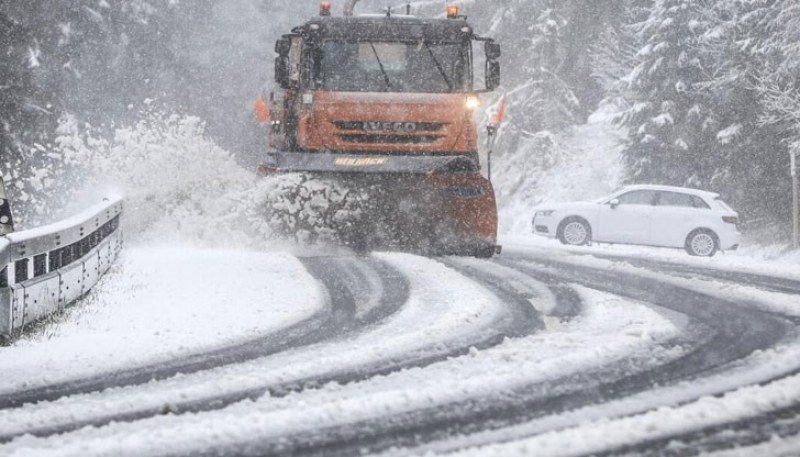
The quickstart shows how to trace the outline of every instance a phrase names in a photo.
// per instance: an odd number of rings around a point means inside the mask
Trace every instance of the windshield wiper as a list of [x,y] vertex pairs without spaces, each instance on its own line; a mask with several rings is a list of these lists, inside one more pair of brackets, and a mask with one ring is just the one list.
[[379,57],[375,47],[373,43],[371,42],[370,41],[370,45],[376,59],[379,65],[381,71],[384,77],[385,82],[386,86],[386,91],[388,92],[391,87],[391,85],[390,80],[386,71]]
[[453,85],[447,76],[445,71],[440,63],[436,58],[427,42],[423,42],[424,47],[425,47],[435,64],[437,69],[448,86],[449,92],[453,92]]

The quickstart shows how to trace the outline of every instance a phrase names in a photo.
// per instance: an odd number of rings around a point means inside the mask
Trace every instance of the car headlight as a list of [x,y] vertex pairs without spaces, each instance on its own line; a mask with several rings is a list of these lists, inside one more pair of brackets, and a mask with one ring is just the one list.
[[481,102],[480,98],[474,95],[468,95],[465,101],[465,105],[468,110],[473,111],[480,107],[481,106]]
[[535,214],[535,216],[540,217],[538,216],[545,217],[552,215],[554,212],[554,210],[543,210],[541,211],[537,211]]

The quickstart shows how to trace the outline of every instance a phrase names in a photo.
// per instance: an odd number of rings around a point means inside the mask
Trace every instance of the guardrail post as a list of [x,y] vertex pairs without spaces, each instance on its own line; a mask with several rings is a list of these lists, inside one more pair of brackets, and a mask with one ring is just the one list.
[[790,147],[790,172],[792,179],[792,204],[793,246],[794,250],[800,248],[800,217],[798,205],[798,192],[797,159],[797,155],[800,150],[800,144],[796,143]]
[[0,235],[5,235],[14,231],[12,214],[9,201],[7,197],[4,181],[1,175],[0,178]]

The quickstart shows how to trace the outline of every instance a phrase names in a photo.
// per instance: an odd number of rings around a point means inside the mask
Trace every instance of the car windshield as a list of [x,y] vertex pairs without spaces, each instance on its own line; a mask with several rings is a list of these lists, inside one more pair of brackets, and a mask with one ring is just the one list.
[[327,41],[322,44],[319,58],[316,82],[321,89],[335,91],[382,92],[410,92],[445,93],[466,91],[468,82],[468,47],[463,44],[439,44],[423,41],[410,43],[400,42],[355,42]]

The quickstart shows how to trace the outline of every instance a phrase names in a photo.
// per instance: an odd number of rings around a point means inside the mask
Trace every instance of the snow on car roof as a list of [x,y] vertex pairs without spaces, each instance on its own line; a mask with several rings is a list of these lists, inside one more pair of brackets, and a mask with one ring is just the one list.
[[719,196],[719,194],[714,192],[697,189],[680,187],[663,185],[647,185],[642,184],[638,185],[633,185],[625,186],[622,190],[650,190],[669,191],[689,193],[704,197],[713,199]]

